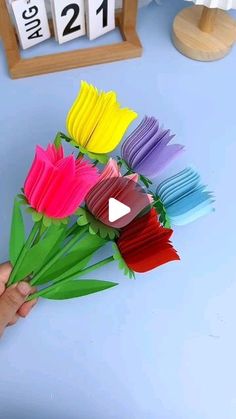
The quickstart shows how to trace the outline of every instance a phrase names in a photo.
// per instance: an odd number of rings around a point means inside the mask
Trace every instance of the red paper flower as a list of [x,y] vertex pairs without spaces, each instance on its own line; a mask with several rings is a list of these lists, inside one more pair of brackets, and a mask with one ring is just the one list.
[[99,176],[96,168],[92,167],[89,163],[82,159],[76,160],[73,155],[64,158],[64,152],[61,145],[58,149],[53,145],[49,144],[46,150],[37,145],[35,157],[30,170],[24,184],[24,193],[31,207],[47,216],[51,218],[64,218],[74,213],[80,205],[89,191],[95,184],[98,180]]
[[137,218],[131,223],[122,229],[121,233],[117,241],[117,244],[124,260],[129,268],[136,272],[146,272],[168,262],[180,259],[176,251],[169,240],[173,232],[171,229],[163,228],[157,219],[157,214],[154,207],[150,212],[139,218]]

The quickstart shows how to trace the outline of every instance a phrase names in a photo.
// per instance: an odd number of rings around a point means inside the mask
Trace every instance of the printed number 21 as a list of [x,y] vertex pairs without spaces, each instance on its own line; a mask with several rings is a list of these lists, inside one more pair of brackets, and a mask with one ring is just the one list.
[[102,10],[103,14],[103,28],[104,28],[108,26],[108,0],[103,0],[101,4],[97,10],[96,11],[96,15],[98,15]]

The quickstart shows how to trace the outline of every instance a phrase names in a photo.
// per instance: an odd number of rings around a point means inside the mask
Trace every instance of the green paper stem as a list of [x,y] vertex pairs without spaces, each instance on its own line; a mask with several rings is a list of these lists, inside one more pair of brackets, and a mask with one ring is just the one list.
[[[124,175],[125,176],[136,173],[128,164],[126,161],[118,156],[117,158],[118,160],[118,164],[121,168],[124,165],[127,171],[126,172]],[[139,174],[139,178],[140,180],[144,185],[144,186],[148,188],[152,183],[152,181],[148,178],[141,174]]]
[[164,228],[171,228],[171,223],[169,218],[165,207],[161,200],[158,196],[153,195],[154,200],[152,204],[152,205],[156,210],[159,215],[159,220],[162,224]]
[[80,150],[76,158],[78,161],[79,158],[83,158],[84,157],[84,153],[81,151]]
[[45,274],[46,271],[51,268],[53,264],[54,264],[67,252],[74,247],[80,237],[87,231],[88,227],[86,226],[82,228],[78,234],[77,234],[53,257],[52,258],[41,270],[34,275],[30,282],[31,285],[33,286],[38,280],[41,276],[41,275]]
[[73,139],[69,137],[65,134],[61,132],[59,133],[61,138],[62,139],[63,139],[68,142],[71,142],[72,140]]
[[9,286],[13,284],[14,283],[14,279],[18,269],[19,269],[29,248],[30,248],[39,229],[40,225],[38,222],[34,224],[34,225],[20,254],[16,262],[10,275],[9,280],[7,286]]
[[91,272],[109,263],[114,261],[114,260],[113,256],[110,256],[88,267],[81,271],[80,270],[79,276],[81,276],[86,275],[86,274]]
[[80,227],[76,221],[68,230],[66,233],[66,237],[68,237],[72,235],[77,229],[79,232]]
[[131,169],[127,171],[124,175],[125,176],[129,175],[133,173],[134,173]]
[[56,135],[55,139],[54,140],[54,144],[57,149],[60,147],[62,139],[61,134],[59,131]]
[[69,277],[58,280],[56,280],[52,281],[51,285],[57,285],[62,282],[69,279],[72,280],[73,278],[73,280],[84,275],[93,271],[113,261],[115,261],[114,260],[113,256],[110,256],[80,271],[74,274],[69,276]]
[[111,256],[104,259],[77,273],[66,278],[59,280],[55,280],[50,286],[30,295],[27,299],[27,301],[30,301],[34,299],[44,295],[49,289],[51,290],[55,289],[58,285],[58,284],[68,282],[72,280],[76,280],[77,278],[82,276],[95,270],[105,265],[106,265],[114,260],[113,256]]
[[40,228],[39,228],[36,236],[34,240],[33,244],[34,246],[37,242],[38,243],[42,236],[45,232],[47,229],[43,223],[43,220],[42,220],[38,223],[40,224]]
[[15,264],[22,250],[25,243],[25,232],[24,221],[21,210],[22,201],[21,197],[17,196],[14,201],[14,204],[12,213],[11,228],[9,248],[9,254],[12,265],[16,265]]

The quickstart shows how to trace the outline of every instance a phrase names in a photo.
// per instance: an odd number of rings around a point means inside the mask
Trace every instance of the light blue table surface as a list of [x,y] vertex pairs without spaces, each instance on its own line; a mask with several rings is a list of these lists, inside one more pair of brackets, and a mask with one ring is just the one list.
[[[68,301],[41,301],[28,318],[6,332],[0,343],[0,419],[231,419],[236,419],[236,327],[235,231],[236,99],[235,71],[236,67],[236,49],[222,61],[205,63],[189,60],[176,51],[171,42],[170,34],[173,18],[185,5],[183,0],[163,0],[163,6],[151,5],[139,13],[138,30],[144,46],[143,58],[14,81],[8,77],[3,49],[0,44],[0,133],[1,137],[0,158],[0,261],[8,257],[8,243],[12,201],[22,184],[37,143],[45,145],[52,139],[57,130],[64,130],[66,113],[76,94],[82,78],[102,88],[116,90],[123,105],[135,108],[142,117],[145,113],[155,115],[177,134],[177,140],[187,146],[184,155],[164,172],[162,178],[190,164],[197,168],[217,197],[215,213],[188,226],[176,228],[174,242],[182,257],[182,261],[164,266],[133,281],[125,279],[115,265],[98,271],[97,278],[121,281],[120,286],[102,293]],[[36,52],[52,49],[50,44],[36,48]],[[118,39],[116,34],[111,34],[101,42]]]

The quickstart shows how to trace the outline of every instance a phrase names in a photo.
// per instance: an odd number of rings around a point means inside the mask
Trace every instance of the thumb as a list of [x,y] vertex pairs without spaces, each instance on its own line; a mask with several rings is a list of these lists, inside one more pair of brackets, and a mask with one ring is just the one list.
[[31,289],[30,285],[26,282],[19,282],[19,283],[8,288],[6,290],[0,297],[0,334],[16,314],[21,306],[25,301],[27,297],[30,293]]

